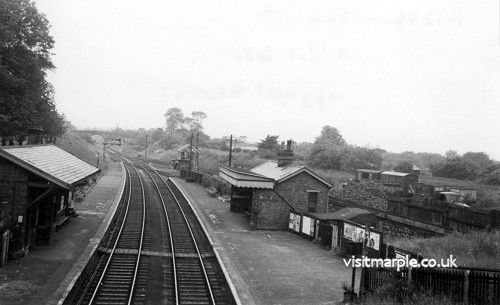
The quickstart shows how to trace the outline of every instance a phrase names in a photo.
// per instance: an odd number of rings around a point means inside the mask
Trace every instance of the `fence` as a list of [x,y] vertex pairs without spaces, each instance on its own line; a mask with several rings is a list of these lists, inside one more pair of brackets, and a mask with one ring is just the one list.
[[406,218],[412,220],[440,227],[444,229],[462,232],[467,232],[473,230],[483,229],[491,225],[495,218],[494,216],[485,211],[473,210],[466,207],[450,207],[446,209],[419,204],[403,200],[389,199],[388,201],[387,210],[382,210],[372,207],[367,203],[362,204],[355,202],[341,199],[329,196],[329,204],[332,209],[339,209],[345,207],[355,207],[365,209],[380,214],[387,214]]
[[437,297],[443,296],[455,303],[460,303],[473,305],[478,304],[500,304],[500,270],[453,268],[448,269],[444,268],[411,268],[399,270],[380,268],[381,269],[369,268],[364,268],[363,287],[365,292],[372,292],[388,282],[388,279],[402,279],[412,284],[416,289],[428,292]]

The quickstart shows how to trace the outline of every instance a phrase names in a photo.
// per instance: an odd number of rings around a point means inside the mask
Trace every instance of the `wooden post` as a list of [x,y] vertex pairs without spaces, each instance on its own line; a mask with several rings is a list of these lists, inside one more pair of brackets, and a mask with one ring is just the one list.
[[463,304],[468,305],[469,303],[469,278],[470,270],[465,270],[464,275],[464,296]]
[[354,292],[355,286],[355,281],[356,267],[353,266],[352,271],[351,286],[351,291]]
[[232,151],[233,139],[231,134],[230,139],[229,155],[229,166],[233,165],[232,164]]
[[408,281],[409,285],[412,281],[412,267],[409,267],[408,270],[408,276],[407,280],[408,278]]
[[[369,227],[361,226],[365,228],[365,234],[364,238],[362,242],[362,253],[361,258],[363,258],[363,256],[367,256],[366,242],[369,238]],[[360,286],[359,299],[361,300],[363,299],[364,291],[364,282],[365,272],[365,267],[362,267],[360,277]]]
[[146,134],[146,145],[144,155],[145,159],[147,159],[147,155],[148,143],[148,134]]

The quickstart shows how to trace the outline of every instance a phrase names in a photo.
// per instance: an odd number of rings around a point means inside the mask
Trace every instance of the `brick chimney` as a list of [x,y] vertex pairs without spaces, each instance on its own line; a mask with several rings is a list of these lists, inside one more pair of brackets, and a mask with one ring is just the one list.
[[292,164],[294,155],[292,148],[292,141],[291,139],[286,141],[286,148],[285,146],[285,142],[281,142],[281,147],[278,153],[278,167],[283,167]]

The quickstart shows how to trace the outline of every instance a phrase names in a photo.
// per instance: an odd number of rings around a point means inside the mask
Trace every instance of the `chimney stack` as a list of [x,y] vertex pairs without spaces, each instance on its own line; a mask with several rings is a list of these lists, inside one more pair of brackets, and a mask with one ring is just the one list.
[[283,167],[292,164],[294,155],[292,148],[292,140],[287,140],[285,148],[285,142],[282,142],[280,151],[278,153],[278,165],[279,167]]

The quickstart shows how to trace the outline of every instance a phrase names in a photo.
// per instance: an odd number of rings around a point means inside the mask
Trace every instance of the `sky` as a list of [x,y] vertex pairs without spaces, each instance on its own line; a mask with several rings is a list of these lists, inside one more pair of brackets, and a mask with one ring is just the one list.
[[165,126],[164,114],[169,107],[180,107],[187,116],[193,111],[204,111],[207,115],[205,130],[212,138],[231,134],[258,141],[268,134],[280,136],[280,140],[313,141],[324,125],[336,126],[349,144],[378,147],[394,152],[410,151],[443,153],[450,149],[463,153],[469,151],[483,151],[500,161],[500,40],[499,1],[465,0],[399,0],[257,1],[77,0],[36,0],[37,7],[48,17],[55,42],[53,60],[57,68],[49,73],[49,81],[54,85],[57,108],[78,128],[148,128]]

